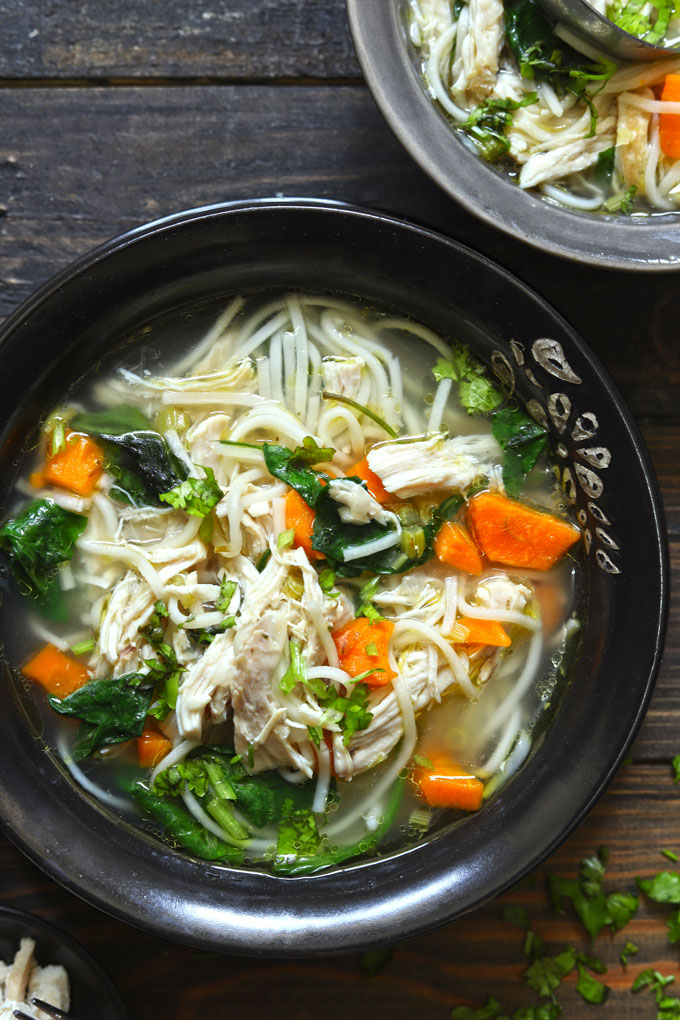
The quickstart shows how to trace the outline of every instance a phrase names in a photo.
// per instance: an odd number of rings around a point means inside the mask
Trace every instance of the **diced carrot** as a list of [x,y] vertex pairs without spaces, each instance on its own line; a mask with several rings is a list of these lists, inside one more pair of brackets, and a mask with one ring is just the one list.
[[21,669],[25,676],[40,683],[49,694],[59,698],[64,698],[84,685],[90,678],[90,672],[83,664],[58,649],[52,644],[47,644]]
[[142,733],[137,739],[138,760],[140,767],[154,768],[169,752],[174,744],[159,729],[152,720],[147,719]]
[[285,506],[286,528],[294,530],[294,546],[303,548],[309,560],[324,558],[323,554],[313,549],[311,545],[315,518],[315,512],[295,489],[290,489],[287,493],[285,499]]
[[45,477],[44,472],[39,470],[31,473],[29,477],[30,485],[37,489],[43,488],[45,484]]
[[65,449],[47,458],[43,472],[44,481],[72,491],[82,496],[91,495],[103,471],[104,454],[100,447],[89,437],[78,433],[66,432]]
[[542,570],[547,570],[566,553],[571,546],[579,540],[580,532],[574,525],[550,513],[538,511],[496,492],[485,491],[472,498],[467,509],[467,519],[477,544],[490,561],[511,566]]
[[436,555],[442,562],[473,575],[479,575],[483,569],[483,560],[475,544],[466,528],[460,524],[448,521],[442,525],[437,534],[434,543],[434,550]]
[[451,808],[472,811],[478,810],[482,803],[484,784],[445,756],[430,759],[433,767],[418,767],[414,773],[414,779],[427,803],[432,807]]
[[367,483],[368,490],[380,504],[397,499],[385,489],[379,476],[370,469],[367,459],[365,457],[346,472],[349,477],[354,476],[358,477]]
[[534,583],[534,591],[540,608],[543,631],[546,635],[553,633],[566,617],[566,593],[561,586],[547,580],[543,582]]
[[[659,141],[662,152],[671,159],[680,159],[680,114],[660,113],[659,118]],[[661,101],[680,102],[680,74],[668,74],[665,79],[661,96]]]
[[372,622],[367,617],[358,617],[331,635],[336,646],[341,668],[354,677],[373,669],[381,670],[366,677],[364,682],[371,686],[383,686],[389,683],[396,675],[389,665],[388,646],[395,625],[389,620],[380,620]]
[[461,643],[468,645],[483,645],[501,647],[510,647],[511,639],[501,624],[497,621],[484,619],[462,617],[455,622],[466,629],[468,633]]

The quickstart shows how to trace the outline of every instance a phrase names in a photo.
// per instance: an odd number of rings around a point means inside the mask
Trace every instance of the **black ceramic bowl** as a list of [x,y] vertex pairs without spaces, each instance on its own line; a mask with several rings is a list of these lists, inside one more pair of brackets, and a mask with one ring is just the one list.
[[[344,292],[407,312],[434,329],[468,342],[551,429],[565,489],[575,504],[587,538],[583,571],[587,611],[580,654],[572,668],[557,719],[516,777],[480,811],[414,849],[315,876],[288,878],[210,865],[179,854],[125,824],[73,784],[57,758],[37,739],[30,700],[6,663],[0,726],[0,816],[9,837],[54,878],[106,912],[160,934],[203,947],[252,954],[318,954],[399,940],[445,922],[495,896],[550,853],[592,806],[624,755],[647,706],[660,651],[666,603],[666,559],[663,526],[654,474],[634,423],[605,370],[565,321],[524,285],[486,259],[434,233],[376,213],[325,203],[274,200],[197,209],[145,226],[109,242],[47,284],[11,317],[0,333],[0,368],[3,484],[6,495],[16,465],[43,414],[61,397],[68,383],[95,365],[104,353],[156,317],[199,301],[272,287],[295,287]],[[4,619],[5,637],[13,621]]]
[[481,159],[470,145],[466,144],[425,90],[416,54],[407,38],[405,15],[408,0],[347,0],[348,17],[357,55],[371,93],[391,129],[415,161],[448,194],[485,222],[541,249],[579,261],[618,268],[655,271],[680,267],[680,211],[642,217],[582,213],[563,208],[519,187],[499,169]]
[[128,1014],[115,988],[100,966],[79,943],[40,917],[10,908],[0,907],[0,960],[11,962],[22,938],[31,937],[36,943],[35,956],[40,966],[62,964],[68,973],[71,990],[71,1007],[75,1016],[100,1020],[128,1020]]

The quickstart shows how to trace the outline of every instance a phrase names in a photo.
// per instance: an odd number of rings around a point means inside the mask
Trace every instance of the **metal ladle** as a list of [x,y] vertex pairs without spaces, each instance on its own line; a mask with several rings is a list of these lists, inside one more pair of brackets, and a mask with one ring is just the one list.
[[655,45],[644,41],[622,29],[596,10],[585,0],[540,0],[541,6],[560,24],[565,25],[584,41],[617,58],[629,61],[653,61],[665,58],[680,57],[680,48],[671,48]]

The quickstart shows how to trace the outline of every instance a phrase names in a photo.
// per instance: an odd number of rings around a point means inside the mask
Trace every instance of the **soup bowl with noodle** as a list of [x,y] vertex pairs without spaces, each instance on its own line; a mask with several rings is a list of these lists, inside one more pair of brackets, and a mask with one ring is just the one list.
[[451,4],[444,0],[396,0],[375,5],[348,0],[348,14],[357,55],[371,93],[392,131],[421,168],[453,198],[480,218],[535,246],[577,261],[626,269],[657,270],[678,267],[677,235],[680,212],[680,158],[673,134],[680,105],[676,102],[680,56],[638,62],[613,59],[553,20],[536,0],[476,0]]
[[[661,644],[666,602],[665,545],[654,477],[635,426],[601,365],[561,318],[507,272],[437,234],[381,215],[330,203],[268,200],[191,210],[118,237],[49,283],[4,325],[0,346],[6,392],[23,396],[3,411],[3,659],[5,683],[0,810],[6,834],[55,878],[116,917],[198,946],[255,954],[317,954],[396,940],[445,922],[491,897],[537,864],[590,808],[624,755],[648,703]],[[641,598],[653,608],[631,636],[627,620]],[[629,583],[642,551],[650,569]]]

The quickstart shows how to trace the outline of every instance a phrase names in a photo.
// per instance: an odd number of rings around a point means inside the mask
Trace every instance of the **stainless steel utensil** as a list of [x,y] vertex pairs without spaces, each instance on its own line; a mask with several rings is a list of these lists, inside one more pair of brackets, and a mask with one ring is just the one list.
[[[37,998],[31,998],[31,1004],[50,1016],[56,1020],[77,1020],[73,1015],[62,1010]],[[15,1009],[13,1013],[14,1017],[18,1020],[35,1020],[35,1018],[19,1009]]]
[[583,40],[614,57],[631,61],[654,61],[665,58],[680,57],[680,49],[657,46],[642,40],[622,29],[596,10],[585,0],[539,0],[540,4],[546,12],[560,24],[565,25]]

